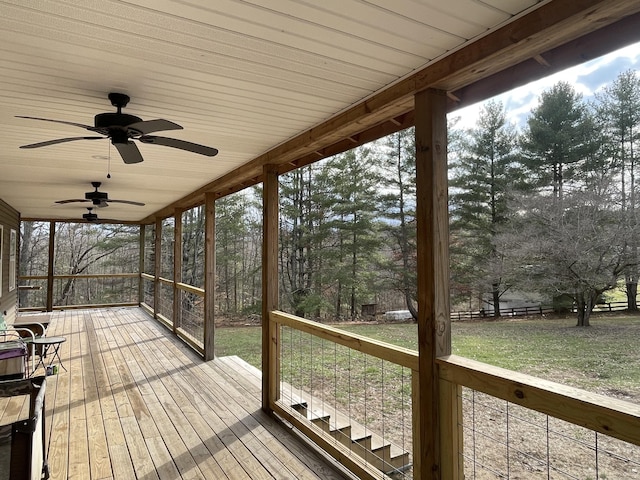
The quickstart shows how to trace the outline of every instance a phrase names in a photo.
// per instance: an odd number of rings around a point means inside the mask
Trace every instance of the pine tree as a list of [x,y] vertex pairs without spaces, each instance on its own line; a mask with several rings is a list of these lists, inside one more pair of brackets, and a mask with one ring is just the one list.
[[386,220],[382,229],[386,232],[390,255],[383,259],[381,270],[388,273],[388,282],[393,290],[399,292],[413,318],[417,320],[416,291],[417,286],[416,271],[416,225],[415,221],[416,195],[415,177],[416,173],[415,156],[415,130],[411,128],[388,136],[383,144],[385,154],[382,160],[382,184],[380,199],[381,213]]
[[348,308],[348,317],[355,319],[358,313],[358,304],[363,302],[370,303],[373,295],[376,276],[373,266],[376,262],[381,239],[376,221],[377,207],[376,199],[380,181],[379,168],[377,164],[377,158],[369,148],[361,147],[332,158],[328,165],[334,187],[335,202],[333,208],[331,225],[334,242],[333,253],[330,257],[331,267],[335,273],[335,313],[338,318],[343,317],[343,305],[346,301]]
[[513,127],[507,123],[505,110],[501,102],[489,101],[482,109],[476,127],[461,137],[460,149],[452,155],[450,187],[451,215],[451,243],[452,271],[458,282],[468,285],[470,291],[481,295],[488,291],[491,295],[491,305],[495,316],[500,316],[500,298],[507,287],[502,280],[502,253],[497,250],[494,240],[500,225],[506,221],[509,191],[521,181],[517,162],[517,136]]
[[[618,173],[620,181],[621,199],[621,207],[627,222],[636,223],[637,196],[636,191],[636,145],[640,130],[640,80],[635,71],[630,70],[620,74],[618,78],[597,95],[598,104],[597,109],[598,115],[604,125],[609,142],[613,170]],[[632,265],[625,273],[625,279],[628,310],[637,311],[638,269]],[[638,260],[638,243],[632,238],[630,244],[624,247],[632,259],[631,263],[635,264]]]
[[593,140],[593,128],[585,105],[580,94],[576,93],[571,85],[565,82],[560,82],[541,94],[539,105],[532,111],[523,135],[522,148],[524,162],[532,175],[536,186],[541,189],[552,188],[553,199],[561,203],[566,184],[573,181],[579,162],[584,160],[595,147]]

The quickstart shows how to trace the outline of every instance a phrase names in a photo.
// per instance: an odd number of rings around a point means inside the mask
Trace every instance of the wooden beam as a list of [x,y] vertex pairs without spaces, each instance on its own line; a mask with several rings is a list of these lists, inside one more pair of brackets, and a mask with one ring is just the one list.
[[154,247],[155,251],[154,274],[154,303],[153,307],[154,311],[154,317],[157,318],[159,311],[158,304],[159,306],[160,288],[161,266],[161,260],[162,254],[161,249],[162,243],[162,218],[157,218],[155,222],[155,241]]
[[48,255],[47,283],[46,306],[46,311],[53,311],[54,266],[55,260],[55,242],[56,222],[52,220],[49,224],[49,232]]
[[146,227],[143,223],[139,227],[139,265],[138,269],[140,274],[138,282],[138,304],[142,304],[144,301],[144,281],[142,275],[144,272],[145,250],[145,237]]
[[270,319],[270,312],[278,308],[279,289],[278,284],[278,243],[279,221],[279,182],[277,170],[273,165],[266,165],[264,169],[263,204],[263,239],[262,262],[262,399],[262,407],[266,412],[271,412],[275,403],[279,396],[280,381],[279,374],[279,330]]
[[640,42],[640,13],[636,13],[619,21],[554,48],[539,52],[517,64],[511,66],[496,73],[453,92],[458,100],[454,102],[450,102],[449,111],[468,106],[542,78],[570,67],[579,65],[636,42]]
[[419,384],[417,395],[419,413],[419,424],[413,427],[418,428],[419,450],[414,452],[414,459],[418,464],[419,474],[417,478],[441,479],[441,450],[439,404],[439,379],[435,361],[438,356],[450,353],[450,347],[448,248],[447,141],[446,92],[439,90],[427,90],[416,95],[415,137],[416,141],[417,261]]
[[215,194],[211,193],[207,193],[205,197],[205,229],[204,288],[205,292],[204,299],[204,357],[206,361],[211,360],[215,358],[215,283],[216,256],[215,251],[216,247],[215,238]]
[[178,288],[178,284],[182,281],[182,241],[183,233],[182,210],[177,208],[174,210],[174,233],[173,256],[173,313],[172,317],[173,325],[173,332],[177,334],[177,330],[181,327],[182,316],[181,301],[181,292]]

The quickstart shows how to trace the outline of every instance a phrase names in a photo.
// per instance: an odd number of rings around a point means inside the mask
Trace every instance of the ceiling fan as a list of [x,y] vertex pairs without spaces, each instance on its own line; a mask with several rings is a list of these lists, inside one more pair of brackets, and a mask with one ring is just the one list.
[[101,182],[90,182],[95,189],[93,192],[85,192],[85,199],[71,199],[56,201],[57,204],[63,204],[77,202],[91,202],[96,207],[100,208],[107,207],[111,203],[121,203],[139,206],[144,206],[144,203],[127,200],[117,200],[108,198],[107,192],[99,192],[98,189],[101,185]]
[[117,108],[117,112],[98,113],[95,117],[93,126],[72,122],[35,117],[23,116],[16,116],[20,118],[39,120],[75,126],[104,135],[102,136],[87,136],[63,138],[21,146],[20,148],[37,148],[67,142],[79,140],[91,140],[109,138],[120,154],[125,164],[139,163],[143,161],[141,154],[133,139],[145,143],[171,147],[207,156],[216,156],[218,149],[182,140],[158,136],[148,135],[155,132],[170,130],[179,130],[184,128],[173,122],[162,119],[149,120],[145,121],[136,116],[122,113],[122,109],[127,105],[130,99],[126,94],[118,93],[109,93],[108,97],[112,104]]
[[94,207],[87,207],[88,213],[86,213],[82,215],[83,219],[87,221],[88,222],[94,222],[98,220],[98,215],[92,212],[93,208]]

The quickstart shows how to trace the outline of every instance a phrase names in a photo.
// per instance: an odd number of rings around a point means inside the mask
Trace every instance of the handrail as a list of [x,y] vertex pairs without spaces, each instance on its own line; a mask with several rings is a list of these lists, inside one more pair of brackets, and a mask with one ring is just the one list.
[[[137,273],[113,273],[111,274],[63,274],[53,275],[53,279],[83,278],[135,278],[141,275]],[[45,280],[49,277],[40,275],[26,275],[18,277],[21,280]]]
[[205,292],[204,289],[187,284],[180,282],[179,281],[176,285],[177,288],[181,290],[196,294],[196,295],[200,296],[204,296]]
[[551,416],[636,445],[640,445],[640,405],[635,404],[561,384],[454,355],[437,358],[441,379],[464,386]]
[[[205,289],[181,282],[177,282],[176,287],[181,290],[193,293],[199,296],[205,296]],[[148,280],[155,280],[155,276],[144,273],[140,273],[141,278]],[[172,284],[175,282],[172,280],[161,277],[158,277],[159,281],[166,284]]]
[[[140,281],[141,273],[125,272],[127,273],[111,273],[89,274],[72,274],[54,275],[51,277],[53,281],[70,280],[79,281],[102,280],[117,279],[123,281],[127,279],[136,279]],[[111,302],[101,303],[62,305],[50,305],[51,310],[69,309],[96,308],[128,306],[134,306],[139,305],[139,301]],[[21,275],[18,280],[22,281],[37,280],[44,281],[48,281],[49,277],[45,275]],[[19,306],[18,311],[38,311],[48,308],[44,305],[36,306]],[[41,286],[27,286],[23,285],[19,287],[21,291],[26,292],[40,290]],[[53,284],[47,286],[47,291],[53,290]]]
[[337,328],[321,324],[279,311],[272,311],[270,315],[273,322],[288,326],[333,342],[372,356],[395,363],[413,370],[418,370],[418,352],[407,348],[397,346],[353,333],[346,332]]

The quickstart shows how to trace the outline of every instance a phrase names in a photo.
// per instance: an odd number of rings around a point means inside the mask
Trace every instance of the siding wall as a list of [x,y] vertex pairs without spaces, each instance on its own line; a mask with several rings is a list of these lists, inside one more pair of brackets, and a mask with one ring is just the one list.
[[10,246],[11,230],[16,230],[16,243],[19,243],[19,233],[20,217],[19,212],[14,209],[0,198],[0,225],[2,228],[2,244],[0,302],[0,310],[5,316],[6,321],[11,324],[15,319],[17,312],[17,304],[18,264],[17,251],[15,252],[16,256],[15,269],[16,267],[16,287],[13,291],[9,291],[9,284]]

